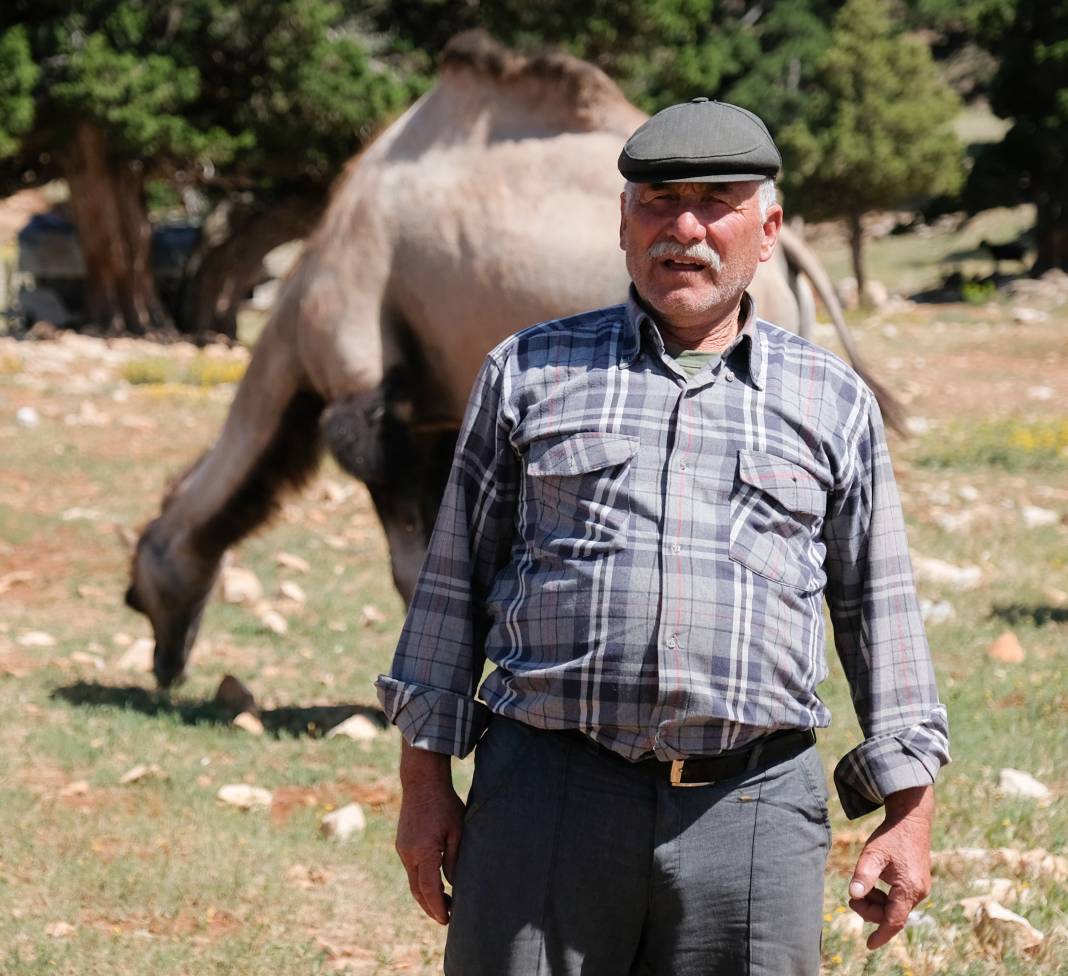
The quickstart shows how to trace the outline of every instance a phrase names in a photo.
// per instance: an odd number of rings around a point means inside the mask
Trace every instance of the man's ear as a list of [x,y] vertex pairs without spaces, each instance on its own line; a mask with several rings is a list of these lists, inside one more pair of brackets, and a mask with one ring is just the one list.
[[760,261],[764,262],[770,259],[774,252],[783,222],[783,208],[777,203],[770,207],[762,226],[762,238],[760,252]]

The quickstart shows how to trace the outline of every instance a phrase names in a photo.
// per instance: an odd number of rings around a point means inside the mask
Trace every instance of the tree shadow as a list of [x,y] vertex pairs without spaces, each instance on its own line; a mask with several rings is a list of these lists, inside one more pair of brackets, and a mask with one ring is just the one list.
[[[168,693],[136,686],[112,686],[91,682],[80,681],[53,690],[50,697],[77,707],[107,708],[138,713],[151,717],[173,716],[186,725],[230,725],[235,713],[212,700],[181,700]],[[297,737],[321,738],[332,728],[354,715],[362,715],[384,731],[388,725],[384,712],[376,707],[357,704],[336,704],[332,705],[290,706],[261,710],[258,714],[266,732],[277,737],[285,734]]]
[[1034,604],[1012,603],[1014,604],[996,605],[991,612],[991,617],[1002,620],[1013,626],[1026,623],[1038,627],[1051,623],[1068,623],[1068,607],[1057,607]]

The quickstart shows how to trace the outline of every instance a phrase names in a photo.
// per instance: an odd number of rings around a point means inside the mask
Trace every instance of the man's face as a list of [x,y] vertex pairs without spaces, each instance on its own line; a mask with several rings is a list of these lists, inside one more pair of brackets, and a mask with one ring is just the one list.
[[640,296],[669,324],[679,329],[713,324],[734,309],[753,277],[759,263],[771,258],[782,222],[782,209],[775,203],[763,219],[760,214],[759,181],[725,183],[666,183],[638,184],[633,195],[622,195],[620,245],[625,252],[627,268]]

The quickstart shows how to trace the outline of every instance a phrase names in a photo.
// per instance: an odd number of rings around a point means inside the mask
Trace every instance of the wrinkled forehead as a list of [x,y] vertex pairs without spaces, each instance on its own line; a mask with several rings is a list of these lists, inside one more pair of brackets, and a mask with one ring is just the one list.
[[628,185],[628,196],[642,200],[655,196],[664,195],[697,199],[726,199],[736,203],[742,202],[758,191],[761,180],[742,180],[738,181],[708,182],[674,181],[632,183]]

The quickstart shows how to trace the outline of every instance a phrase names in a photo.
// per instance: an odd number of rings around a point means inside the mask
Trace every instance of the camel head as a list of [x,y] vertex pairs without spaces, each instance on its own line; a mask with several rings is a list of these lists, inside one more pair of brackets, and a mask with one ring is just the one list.
[[198,631],[206,602],[214,583],[218,561],[183,553],[182,534],[167,538],[162,530],[163,517],[151,521],[136,543],[132,560],[131,580],[125,595],[125,602],[130,608],[146,615],[152,624],[155,641],[153,670],[160,688],[167,688],[181,681]]

